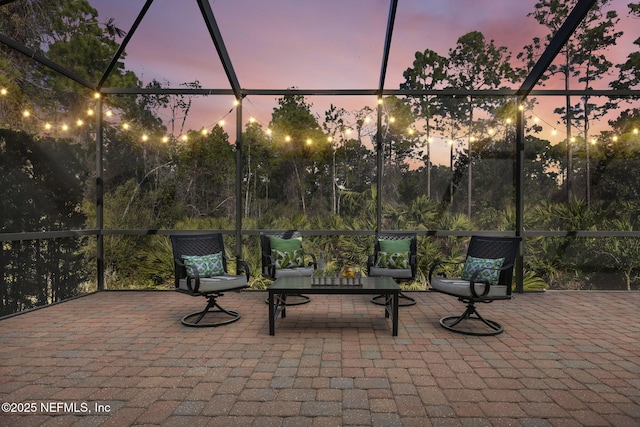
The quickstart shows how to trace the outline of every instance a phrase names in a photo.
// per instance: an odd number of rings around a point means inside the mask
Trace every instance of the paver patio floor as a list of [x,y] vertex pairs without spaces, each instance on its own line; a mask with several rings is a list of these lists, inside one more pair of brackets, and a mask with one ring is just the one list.
[[465,307],[453,298],[438,293],[411,293],[418,304],[400,309],[399,336],[392,337],[381,307],[373,304],[364,296],[313,296],[310,304],[288,308],[286,318],[277,320],[275,336],[269,336],[266,292],[228,293],[220,302],[243,313],[239,321],[220,328],[187,328],[180,323],[181,316],[204,307],[205,301],[174,292],[125,292],[101,292],[0,321],[0,400],[14,405],[0,413],[0,426],[190,425],[199,426],[640,426],[640,292],[551,292],[516,295],[514,299],[480,306],[480,313],[503,324],[506,332],[494,337],[472,337],[450,333],[438,325],[439,317],[462,312]]

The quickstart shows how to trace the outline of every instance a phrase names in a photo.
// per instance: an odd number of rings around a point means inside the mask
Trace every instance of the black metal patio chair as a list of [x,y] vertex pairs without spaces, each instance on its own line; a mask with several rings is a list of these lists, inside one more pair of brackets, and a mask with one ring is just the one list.
[[[210,233],[212,234],[189,235],[172,235],[171,240],[174,260],[175,290],[193,296],[201,296],[206,298],[208,302],[204,310],[186,315],[182,319],[182,323],[187,326],[198,327],[215,327],[231,323],[239,320],[241,316],[238,311],[223,308],[218,304],[217,299],[229,291],[238,291],[247,287],[250,276],[248,265],[242,260],[238,260],[238,267],[244,274],[231,275],[227,273],[227,259],[225,252],[222,233]],[[214,320],[206,320],[210,318]]]
[[[316,257],[313,253],[305,254],[302,249],[302,237],[299,231],[293,230],[286,231],[266,232],[261,232],[260,236],[262,259],[262,275],[270,279],[275,280],[282,277],[311,277],[317,268],[317,262]],[[299,294],[290,296],[287,301],[287,305],[297,305],[309,303],[310,297]],[[309,258],[312,261],[304,261]]]
[[[431,268],[429,274],[429,280],[432,290],[453,296],[468,306],[461,315],[443,317],[439,323],[445,328],[454,332],[468,335],[485,336],[496,335],[503,332],[503,327],[500,323],[482,317],[477,310],[476,303],[490,303],[497,300],[507,300],[511,298],[513,269],[521,238],[517,237],[490,237],[472,236],[468,248],[465,260],[461,262],[464,266],[459,278],[448,278],[444,276],[435,276],[442,273],[444,265],[453,263],[441,261],[436,261]],[[477,321],[472,324],[467,321]]]
[[[390,277],[396,280],[405,280],[409,281],[414,279],[417,271],[417,237],[416,233],[399,232],[380,232],[375,235],[374,253],[368,256],[367,263],[367,275],[371,277],[375,276],[384,277]],[[407,306],[414,305],[416,300],[400,292],[400,306]],[[378,295],[371,299],[372,302],[379,305],[384,305],[384,295]]]

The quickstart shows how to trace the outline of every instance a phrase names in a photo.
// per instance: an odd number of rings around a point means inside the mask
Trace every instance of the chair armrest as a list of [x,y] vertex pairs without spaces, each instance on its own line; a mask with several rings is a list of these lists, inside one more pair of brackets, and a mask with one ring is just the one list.
[[[179,266],[185,269],[185,277],[187,286],[190,292],[199,292],[200,279],[199,272],[196,266],[190,266],[194,274],[191,276],[187,274],[186,269],[186,265],[179,259],[174,259],[174,262]],[[191,284],[192,279],[196,282],[193,288]]]
[[[463,261],[457,261],[459,262],[440,260],[436,260],[432,266],[429,271],[428,280],[430,284],[431,280],[431,279],[434,274],[438,268],[447,265],[463,264],[465,262]],[[446,277],[446,274],[442,273],[443,277]]]
[[237,265],[242,267],[241,269],[237,269],[244,271],[246,275],[247,283],[250,279],[250,272],[248,264],[244,259],[238,259],[237,261],[236,259]]
[[[266,265],[268,272],[268,274],[271,279],[275,279],[275,259],[272,255],[268,255],[268,264]],[[267,257],[265,257],[266,261]]]
[[369,254],[367,260],[367,276],[371,275],[370,274],[370,270],[374,265],[375,259],[375,255],[373,254]]
[[223,255],[227,263],[235,260],[237,268],[236,267],[236,272],[239,276],[240,271],[242,271],[246,274],[247,280],[248,282],[250,278],[250,271],[248,265],[244,259],[239,258],[233,259],[230,258],[224,254]]
[[[481,271],[488,270],[495,270],[502,271],[511,268],[514,264],[508,264],[498,268],[492,268],[488,267],[482,268],[475,270],[471,277],[470,284],[470,291],[473,298],[478,298],[485,297],[489,292],[492,285],[486,281],[477,281],[475,280],[477,276]],[[481,295],[478,295],[475,289],[475,283],[481,283],[485,284],[485,288]]]
[[309,266],[313,266],[315,271],[316,269],[317,271],[317,259],[315,255],[316,254],[311,253],[307,255],[309,255],[312,259],[312,262],[307,265]]
[[412,277],[414,277],[416,276],[417,268],[417,255],[413,254],[411,254],[409,262],[410,262],[410,266],[412,273]]

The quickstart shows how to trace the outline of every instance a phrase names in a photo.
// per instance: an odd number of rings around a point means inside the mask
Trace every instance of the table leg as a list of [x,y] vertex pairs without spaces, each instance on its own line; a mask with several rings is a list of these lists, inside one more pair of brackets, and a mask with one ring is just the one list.
[[393,309],[392,307],[393,312],[392,321],[392,335],[397,337],[398,333],[398,321],[399,309],[398,311],[399,305],[399,292],[394,292],[393,297],[392,303]]
[[269,292],[268,296],[269,316],[269,334],[273,336],[274,334],[275,336],[275,313],[274,298],[274,294],[273,292]]

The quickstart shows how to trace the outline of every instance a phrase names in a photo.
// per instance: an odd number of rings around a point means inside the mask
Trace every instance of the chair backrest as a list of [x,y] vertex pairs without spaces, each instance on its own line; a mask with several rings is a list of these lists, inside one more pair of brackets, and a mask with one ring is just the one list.
[[378,252],[380,251],[380,240],[405,240],[410,239],[410,255],[417,255],[417,237],[416,233],[404,232],[390,232],[382,232],[376,233],[374,248],[374,255],[377,261]]
[[210,234],[192,235],[172,235],[171,239],[174,261],[174,268],[176,287],[178,287],[179,279],[187,277],[185,266],[177,264],[176,260],[181,260],[184,255],[202,256],[222,252],[223,256],[222,258],[224,270],[226,273],[227,267],[222,233],[208,233]]
[[285,231],[277,231],[261,232],[260,236],[262,260],[262,268],[263,274],[269,275],[270,257],[272,254],[271,247],[271,243],[269,237],[277,237],[283,239],[287,239],[300,238],[301,236],[300,232],[296,230],[289,230]]
[[[383,232],[377,232],[375,236],[374,253],[374,265],[378,260],[378,253],[380,250],[380,240],[405,240],[410,239],[410,257],[417,258],[417,234],[415,233],[399,231],[387,231]],[[411,278],[414,278],[416,273],[416,266],[414,262],[411,265],[412,274],[411,272]]]
[[513,269],[519,246],[521,239],[520,237],[494,237],[472,236],[466,255],[478,258],[487,258],[491,259],[502,258],[506,258],[502,266],[510,266],[502,271],[499,277],[498,284],[507,286],[507,294],[511,295],[511,287],[513,276]]

